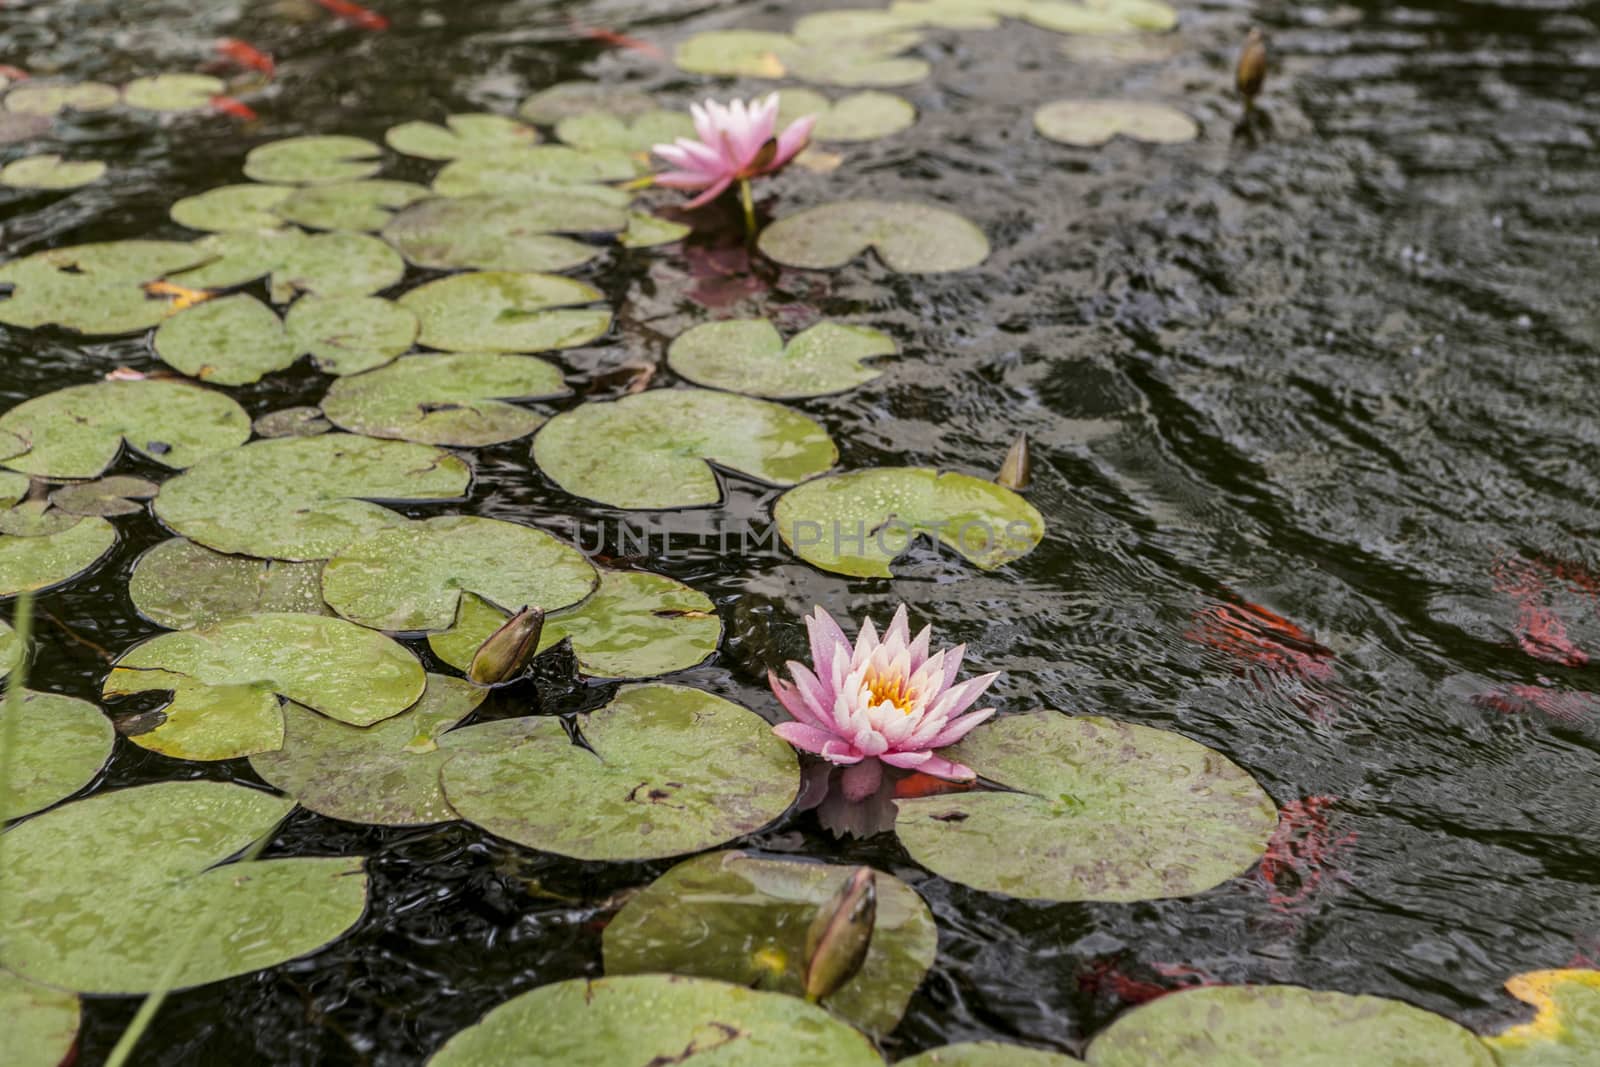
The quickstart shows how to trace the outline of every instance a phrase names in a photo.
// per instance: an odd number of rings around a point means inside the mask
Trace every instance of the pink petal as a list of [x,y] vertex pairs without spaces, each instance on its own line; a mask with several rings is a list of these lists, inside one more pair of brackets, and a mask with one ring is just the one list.
[[706,189],[703,193],[684,205],[685,209],[692,209],[700,207],[710,202],[723,193],[732,182],[732,177],[723,177]]
[[932,752],[925,750],[889,752],[879,758],[884,762],[903,769],[916,769],[921,767],[933,757]]
[[817,754],[825,754],[825,750],[830,743],[837,743],[838,739],[825,731],[797,722],[780,723],[773,728],[774,733],[798,749]]
[[693,190],[703,189],[714,180],[698,172],[682,170],[662,172],[654,176],[654,183],[659,186],[674,188]]
[[806,116],[790,124],[778,137],[777,152],[773,160],[766,169],[765,173],[774,172],[782,167],[809,144],[812,132],[817,120],[817,116]]
[[906,605],[902,603],[897,608],[884,637],[885,644],[897,642],[909,646],[910,636],[907,609]]
[[993,672],[966,681],[947,690],[932,707],[932,714],[948,719],[953,718],[963,712],[982,695],[998,676],[998,672]]
[[995,713],[995,708],[986,708],[953,720],[928,743],[929,748],[942,748],[955,743],[977,726],[990,719]]
[[813,664],[820,677],[825,677],[833,662],[833,655],[836,649],[849,647],[848,640],[835,620],[821,606],[815,606],[813,615],[805,619],[809,637]]
[[830,762],[841,765],[847,765],[860,762],[863,756],[844,741],[834,739],[825,744],[820,754]]
[[945,780],[966,782],[975,780],[977,776],[971,768],[936,755],[931,755],[929,759],[918,768],[922,772]]
[[851,739],[855,749],[866,756],[877,756],[889,750],[889,742],[869,724],[864,724]]
[[828,729],[832,727],[831,707],[835,701],[826,693],[825,687],[807,667],[795,661],[789,661],[788,667],[797,695],[809,711],[809,715],[795,715],[799,720],[812,722],[821,728]]
[[774,673],[769,671],[768,678],[770,688],[774,695],[793,718],[799,722],[824,730],[827,724],[820,711],[813,707],[803,696],[796,687],[785,682]]
[[876,792],[882,780],[882,765],[875,759],[868,759],[847,768],[841,776],[841,784],[845,798],[852,802],[860,802]]

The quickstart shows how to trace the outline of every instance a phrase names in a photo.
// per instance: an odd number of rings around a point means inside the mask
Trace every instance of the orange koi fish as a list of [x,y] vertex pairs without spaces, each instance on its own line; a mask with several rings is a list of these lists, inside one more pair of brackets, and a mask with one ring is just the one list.
[[270,78],[275,74],[275,63],[272,57],[244,41],[233,38],[224,38],[217,41],[215,48],[219,54],[241,67],[259,72]]
[[224,113],[244,121],[253,121],[259,117],[253,108],[232,97],[219,95],[212,97],[210,102],[213,110]]
[[389,25],[388,19],[380,14],[349,0],[314,0],[314,2],[342,20],[361,29],[380,31],[387,29]]
[[1285,912],[1300,911],[1329,875],[1338,872],[1343,855],[1358,838],[1354,831],[1336,837],[1330,826],[1328,811],[1337,801],[1336,797],[1313,795],[1286,803],[1280,810],[1280,822],[1258,867],[1260,881],[1270,890],[1269,902],[1275,909]]
[[662,49],[653,43],[608,29],[585,26],[573,19],[570,24],[572,31],[579,35],[611,47],[635,51],[658,60],[665,60],[666,56]]

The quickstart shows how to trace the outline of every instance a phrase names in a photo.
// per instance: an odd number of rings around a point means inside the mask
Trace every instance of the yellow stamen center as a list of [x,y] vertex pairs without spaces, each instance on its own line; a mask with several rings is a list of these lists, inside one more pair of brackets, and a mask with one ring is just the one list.
[[886,677],[870,673],[864,680],[873,704],[890,703],[905,714],[910,714],[913,709],[913,694],[909,691],[908,684],[909,679],[903,675]]

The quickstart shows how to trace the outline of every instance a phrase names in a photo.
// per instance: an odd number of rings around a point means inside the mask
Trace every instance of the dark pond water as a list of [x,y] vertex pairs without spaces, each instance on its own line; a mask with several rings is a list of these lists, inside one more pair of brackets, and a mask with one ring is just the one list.
[[[856,194],[949,203],[987,230],[996,252],[979,270],[917,279],[863,261],[839,274],[736,274],[736,216],[708,217],[687,248],[615,256],[583,271],[621,310],[603,342],[555,357],[589,397],[620,393],[623,364],[660,359],[666,339],[709,315],[771,314],[798,326],[822,314],[891,330],[904,353],[873,388],[797,405],[825,422],[849,467],[912,462],[988,474],[1019,429],[1035,441],[1034,502],[1051,526],[1038,552],[992,575],[925,552],[893,583],[847,581],[774,553],[731,559],[683,538],[648,564],[715,597],[728,631],[718,657],[679,678],[778,717],[764,671],[801,652],[805,609],[885,616],[901,598],[990,671],[1001,708],[1090,711],[1174,730],[1219,749],[1256,775],[1282,807],[1305,798],[1299,843],[1266,867],[1194,898],[1132,905],[1046,905],[1007,901],[926,875],[888,838],[836,843],[808,815],[789,818],[743,846],[870,862],[913,882],[939,917],[940,957],[886,1048],[895,1057],[948,1041],[994,1036],[1069,1051],[1152,990],[1200,981],[1281,982],[1399,997],[1485,1030],[1521,1014],[1499,985],[1511,973],[1600,955],[1600,865],[1594,861],[1600,786],[1600,704],[1589,654],[1599,651],[1600,299],[1600,10],[1576,1],[1185,6],[1170,60],[1133,67],[1066,59],[1057,35],[1016,23],[990,33],[931,33],[932,79],[904,91],[921,112],[913,131],[850,151],[849,164],[828,177],[794,171],[768,186],[767,213]],[[245,39],[278,57],[278,81],[251,101],[262,120],[84,117],[56,131],[114,168],[116,179],[66,196],[7,193],[0,205],[6,258],[60,244],[133,236],[192,237],[165,219],[173,199],[237,180],[243,153],[261,140],[316,131],[378,137],[394,122],[476,109],[508,112],[533,89],[578,76],[631,81],[687,101],[697,84],[647,56],[573,38],[572,19],[667,43],[700,28],[776,26],[823,5],[614,0],[572,4],[383,0],[390,29],[366,33],[294,4],[62,0],[0,10],[0,59],[114,81],[160,69],[196,69],[223,35]],[[372,905],[358,928],[323,952],[273,970],[173,995],[143,1043],[141,1063],[416,1063],[495,1004],[537,985],[600,972],[600,934],[613,892],[646,883],[672,863],[585,865],[509,846],[461,823],[410,831],[365,829],[300,812],[268,853],[370,855]],[[152,633],[124,592],[133,559],[165,532],[134,516],[113,559],[40,602],[37,686],[94,699],[111,654]],[[1197,144],[1157,149],[1121,141],[1087,154],[1042,141],[1028,121],[1039,102],[1094,93],[1178,102],[1204,127]],[[0,389],[7,403],[153,360],[143,339],[88,344],[66,333],[1,331]],[[618,515],[567,496],[529,469],[526,441],[479,451],[471,511],[577,533]],[[1270,30],[1279,61],[1264,102],[1271,129],[1236,137],[1231,55],[1252,22]],[[192,775],[256,781],[246,763],[180,764],[122,742],[99,789]],[[301,369],[234,392],[253,414],[319,399],[327,380]],[[89,999],[79,1062],[101,1062],[138,1001]],[[760,516],[773,494],[736,483],[730,513]],[[570,710],[605,694],[557,691],[544,710]],[[1224,612],[1249,601],[1293,623]]]

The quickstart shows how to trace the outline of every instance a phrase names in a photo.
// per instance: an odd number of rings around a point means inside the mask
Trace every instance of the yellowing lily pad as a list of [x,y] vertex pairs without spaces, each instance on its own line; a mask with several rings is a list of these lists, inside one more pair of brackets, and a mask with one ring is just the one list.
[[1212,986],[1184,990],[1163,996],[1121,1016],[1091,1042],[1086,1060],[1094,1067],[1147,1067],[1151,1064],[1180,1063],[1190,1067],[1348,1067],[1353,1054],[1366,1067],[1492,1067],[1494,1061],[1488,1050],[1471,1032],[1449,1020],[1400,1001],[1287,986]]
[[1044,521],[1035,508],[1014,491],[969,475],[912,467],[850,471],[810,481],[781,495],[773,509],[780,537],[798,556],[821,569],[857,577],[891,577],[890,565],[919,535],[931,538],[985,570],[995,569],[1028,554],[1043,539]]
[[606,150],[630,153],[647,153],[655,144],[670,143],[681,137],[695,138],[695,127],[688,113],[656,109],[633,116],[620,116],[605,112],[595,111],[564,118],[556,125],[556,135],[562,142],[582,150]]
[[444,161],[496,153],[536,145],[539,140],[538,130],[515,119],[493,114],[469,113],[447,116],[444,126],[416,120],[391,127],[384,136],[389,147],[402,154],[429,160]]
[[668,351],[669,364],[676,373],[699,385],[773,399],[809,397],[841,392],[877,378],[882,371],[866,366],[864,360],[896,354],[897,346],[889,335],[871,328],[823,322],[806,329],[785,345],[776,328],[767,319],[713,321],[692,328],[674,340]]
[[105,163],[93,160],[81,161],[65,161],[58,153],[26,157],[13,161],[0,170],[0,183],[13,188],[47,190],[67,190],[94,183],[104,176],[107,168]]
[[125,104],[131,107],[155,111],[172,112],[207,109],[214,97],[225,93],[226,85],[220,79],[206,75],[186,73],[165,73],[136,79],[124,87],[122,96]]
[[345,136],[302,136],[268,143],[251,150],[245,160],[244,173],[257,182],[304,185],[355,181],[369,177],[381,167],[379,146],[360,138]]
[[408,520],[373,501],[436,501],[462,498],[471,482],[471,471],[461,459],[429,446],[342,434],[262,440],[216,456],[164,484],[155,506],[157,517],[179,534],[221,552],[291,560],[325,560],[356,539]]
[[406,356],[382,367],[335,381],[322,403],[323,412],[338,427],[369,436],[417,441],[431,444],[468,447],[484,446],[525,437],[544,423],[546,417],[505,400],[545,400],[570,394],[559,369],[538,357],[487,353]]
[[420,826],[457,819],[439,787],[439,769],[451,753],[437,746],[438,737],[472,712],[489,691],[460,679],[430,673],[424,694],[411,709],[373,726],[361,728],[334,721],[292,703],[284,707],[285,735],[281,749],[251,756],[251,766],[263,779],[295,798],[302,806],[332,818],[373,825]]
[[10,1067],[57,1067],[67,1061],[76,1042],[81,1012],[79,999],[75,994],[35,983],[0,969],[0,1017],[7,1020],[6,1054]]
[[172,538],[147,550],[138,559],[129,580],[128,593],[138,612],[158,625],[171,629],[195,629],[238,616],[261,613],[287,613],[331,614],[321,599],[321,562],[288,562],[222,554],[181,538]]
[[[0,705],[0,737],[13,737],[17,745],[8,762],[9,782],[0,785],[0,822],[46,808],[75,793],[94,780],[111,754],[116,734],[108,718],[94,704],[59,694],[22,691],[12,713]],[[15,714],[15,722],[4,721]]]
[[916,121],[916,109],[899,95],[878,91],[857,92],[831,102],[823,95],[807,89],[785,89],[780,92],[779,123],[782,127],[806,115],[818,115],[818,121],[813,132],[814,140],[837,142],[865,142],[883,138],[911,127]]
[[707,849],[767,825],[788,809],[799,788],[799,768],[793,752],[760,716],[726,700],[698,690],[658,683],[623,686],[608,706],[576,718],[587,748],[573,744],[558,718],[534,717],[498,721],[451,732],[439,744],[457,754],[444,765],[441,778],[448,803],[465,819],[498,836],[532,848],[586,860],[633,860],[665,857]]
[[118,105],[122,95],[116,87],[98,82],[84,82],[66,83],[31,80],[24,84],[12,87],[5,97],[5,109],[11,112],[25,115],[54,116],[66,110],[89,112],[102,111]]
[[27,452],[3,461],[5,466],[36,476],[67,479],[87,479],[99,476],[116,460],[124,445],[162,465],[180,470],[214,454],[235,448],[250,436],[249,417],[239,405],[224,394],[185,383],[165,380],[104,381],[71,387],[30,399],[0,416],[0,435],[11,434],[31,446]]
[[301,187],[281,202],[273,209],[281,218],[298,225],[317,230],[362,232],[382,230],[398,209],[433,195],[427,187],[410,182],[371,179]]
[[1048,710],[994,719],[942,754],[1015,792],[978,791],[897,801],[896,832],[914,860],[943,877],[990,892],[1038,900],[1120,902],[1186,896],[1205,891],[1249,869],[1259,859],[1277,825],[1277,809],[1251,776],[1219,753],[1173,733],[1092,716],[1069,717]]
[[612,402],[588,403],[553,417],[535,437],[534,457],[541,470],[567,492],[616,507],[637,509],[709,506],[721,501],[721,486],[713,466],[773,485],[790,485],[828,470],[837,459],[837,449],[825,430],[810,418],[768,401],[699,389],[652,390]]
[[207,260],[208,251],[185,242],[131,240],[60,248],[34,254],[0,266],[0,284],[15,287],[0,303],[0,323],[28,328],[55,325],[90,335],[112,335],[137,332],[158,324],[170,309],[168,303],[145,292],[144,285]]
[[1073,1067],[1084,1062],[1068,1055],[998,1042],[985,1041],[954,1044],[931,1049],[911,1058],[898,1061],[899,1067]]
[[[629,900],[604,931],[604,960],[606,975],[657,973],[715,978],[738,985],[802,996],[807,929],[817,913],[851,874],[851,867],[791,860],[759,858],[733,850],[699,856],[679,864]],[[868,1032],[881,1035],[893,1030],[936,955],[937,931],[932,914],[917,893],[899,879],[881,871],[876,873],[876,916],[868,952],[859,972],[825,1000],[829,1012]]]
[[989,244],[982,231],[961,216],[946,210],[918,204],[869,200],[847,200],[805,210],[781,219],[762,231],[757,243],[762,253],[783,265],[811,269],[834,269],[844,266],[871,247],[890,270],[906,273],[936,273],[964,270],[981,264],[989,255]]
[[[583,602],[547,614],[538,648],[541,652],[568,637],[583,674],[601,678],[650,678],[694,667],[716,652],[723,630],[713,602],[703,594],[671,578],[646,572],[599,570],[599,587]],[[459,614],[449,630],[428,636],[430,648],[445,662],[465,671],[477,649],[510,615],[470,593],[462,596]]]
[[0,964],[30,980],[87,993],[127,995],[150,991],[164,980],[178,945],[188,949],[176,971],[175,987],[194,986],[260,970],[315,951],[353,927],[366,905],[366,879],[361,858],[286,858],[227,865],[224,861],[273,828],[293,807],[292,801],[242,786],[205,780],[161,783],[99,794],[45,813],[9,830],[5,836],[6,862],[0,868]]
[[540,530],[510,522],[474,516],[442,516],[383,531],[350,544],[325,564],[322,578],[324,599],[341,615],[364,626],[391,631],[415,632],[447,630],[456,619],[459,599],[471,592],[511,612],[530,605],[553,611],[585,599],[598,582],[595,570],[579,550]]
[[709,1067],[819,1067],[881,1067],[882,1060],[866,1037],[815,1006],[793,997],[746,989],[711,980],[659,975],[570,980],[537,988],[497,1007],[477,1023],[453,1036],[429,1062],[429,1067],[488,1067],[515,1063],[519,1067],[609,1067],[626,1064],[668,1064],[685,1053]]
[[409,291],[400,300],[400,305],[414,312],[421,325],[420,342],[430,347],[459,352],[535,352],[585,345],[603,335],[611,324],[610,310],[575,306],[600,302],[604,296],[592,286],[555,275],[534,273],[478,272],[442,278]]
[[583,197],[531,201],[490,195],[437,199],[421,203],[397,215],[382,235],[412,263],[424,267],[447,269],[473,268],[502,271],[560,271],[586,263],[601,253],[600,247],[555,234],[564,233],[616,233],[628,225],[628,214],[614,202]]
[[1149,102],[1085,99],[1068,99],[1051,102],[1038,109],[1034,115],[1035,127],[1048,139],[1077,147],[1097,147],[1120,135],[1136,140],[1160,144],[1175,144],[1194,140],[1200,132],[1196,123],[1184,113],[1168,106]]
[[230,618],[198,629],[161,634],[136,645],[116,660],[103,688],[107,697],[170,690],[172,702],[152,715],[153,727],[127,733],[136,744],[177,758],[207,760],[234,758],[281,747],[283,726],[278,697],[291,700],[345,723],[365,727],[403,712],[421,696],[425,682],[424,669],[405,648],[384,635],[333,617],[293,613],[264,613]]
[[420,328],[415,314],[393,302],[376,297],[325,297],[307,296],[296,301],[289,309],[284,325],[297,351],[309,353],[318,369],[334,375],[357,374],[389,363],[413,347]]
[[169,212],[172,220],[192,229],[211,232],[248,231],[277,228],[284,225],[284,220],[272,210],[296,190],[291,186],[240,184],[219,187],[175,202]]
[[254,297],[240,293],[201,302],[166,319],[157,330],[152,344],[159,358],[183,373],[215,384],[240,385],[256,382],[266,375],[290,366],[300,355],[276,313]]
[[103,518],[78,518],[62,515],[61,523],[53,523],[34,533],[0,533],[0,596],[10,596],[22,591],[47,589],[71,580],[95,565],[109,553],[116,542],[116,530]]
[[1500,1067],[1583,1067],[1593,1061],[1596,1048],[1600,1046],[1600,970],[1586,969],[1540,970],[1516,975],[1506,982],[1506,989],[1516,997],[1538,1009],[1532,1021],[1516,1025],[1483,1039]]

